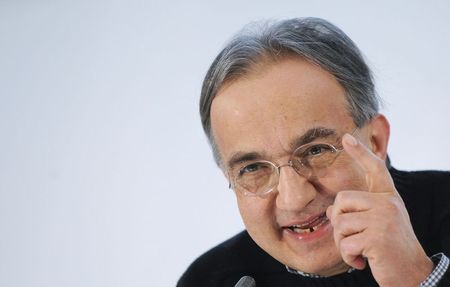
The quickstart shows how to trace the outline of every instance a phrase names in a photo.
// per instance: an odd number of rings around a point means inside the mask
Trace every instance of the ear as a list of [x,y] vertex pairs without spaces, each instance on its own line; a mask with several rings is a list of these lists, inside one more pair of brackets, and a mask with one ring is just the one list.
[[370,145],[372,152],[380,158],[386,161],[387,155],[387,149],[389,140],[390,132],[390,125],[388,121],[384,115],[379,114],[373,118],[369,123],[369,133]]

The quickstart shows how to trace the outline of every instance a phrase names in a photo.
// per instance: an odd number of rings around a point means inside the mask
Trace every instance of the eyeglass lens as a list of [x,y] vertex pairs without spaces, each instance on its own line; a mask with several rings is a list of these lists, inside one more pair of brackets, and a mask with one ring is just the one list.
[[[289,165],[295,169],[297,173],[308,178],[315,177],[322,177],[326,175],[328,167],[334,162],[340,151],[331,144],[313,144],[303,146],[296,150],[292,156]],[[243,188],[247,193],[257,195],[266,193],[270,191],[278,184],[279,176],[279,167],[270,162],[264,161],[249,164],[240,169],[238,174],[235,179],[235,182],[238,187]]]

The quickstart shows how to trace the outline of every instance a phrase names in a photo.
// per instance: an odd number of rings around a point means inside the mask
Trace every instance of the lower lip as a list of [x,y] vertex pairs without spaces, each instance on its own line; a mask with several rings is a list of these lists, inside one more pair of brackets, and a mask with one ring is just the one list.
[[283,233],[285,234],[290,238],[292,238],[299,241],[306,242],[304,243],[309,242],[316,241],[324,237],[330,233],[331,233],[332,228],[329,220],[325,221],[327,222],[322,223],[322,225],[318,227],[318,229],[313,232],[301,233],[297,233],[288,228],[284,228]]

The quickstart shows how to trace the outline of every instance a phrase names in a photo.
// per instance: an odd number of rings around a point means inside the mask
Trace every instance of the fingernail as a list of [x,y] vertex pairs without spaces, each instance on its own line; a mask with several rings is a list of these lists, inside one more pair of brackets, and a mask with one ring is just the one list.
[[351,135],[349,134],[345,134],[344,137],[344,141],[345,139],[346,143],[352,146],[356,146],[358,143],[356,139]]

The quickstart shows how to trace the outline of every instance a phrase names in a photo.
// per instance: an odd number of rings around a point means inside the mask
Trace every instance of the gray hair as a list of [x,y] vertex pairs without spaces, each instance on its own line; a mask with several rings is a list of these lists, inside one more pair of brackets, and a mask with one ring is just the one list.
[[210,114],[212,102],[221,87],[225,84],[251,73],[252,69],[259,63],[269,60],[275,61],[292,55],[301,57],[319,66],[333,75],[345,90],[349,113],[357,127],[361,127],[378,113],[380,101],[375,91],[372,74],[359,50],[352,40],[342,31],[337,27],[325,20],[317,18],[297,18],[271,22],[258,22],[249,24],[230,41],[214,60],[205,77],[202,88],[200,102],[200,114],[203,127],[213,151],[214,158],[217,164],[221,166],[221,158],[212,134]]

